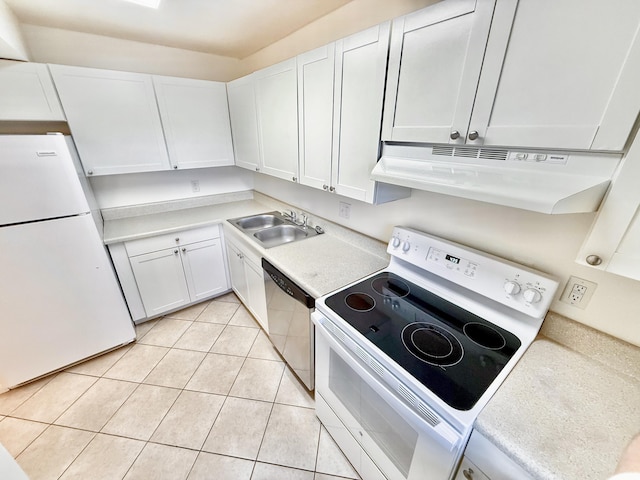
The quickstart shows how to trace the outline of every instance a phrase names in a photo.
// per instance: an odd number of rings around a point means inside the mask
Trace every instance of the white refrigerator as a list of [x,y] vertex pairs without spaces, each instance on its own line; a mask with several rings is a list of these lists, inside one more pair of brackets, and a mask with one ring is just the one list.
[[62,135],[0,135],[0,392],[100,353],[135,340],[135,331],[111,264],[93,219],[65,139]]

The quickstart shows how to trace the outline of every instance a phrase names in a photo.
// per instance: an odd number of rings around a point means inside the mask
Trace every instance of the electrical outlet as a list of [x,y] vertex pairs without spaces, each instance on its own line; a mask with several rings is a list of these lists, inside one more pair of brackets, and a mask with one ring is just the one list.
[[191,180],[191,188],[193,193],[199,192],[200,190],[199,180]]
[[585,309],[592,296],[598,284],[576,277],[570,277],[564,290],[560,298],[560,301],[582,309]]
[[339,205],[339,216],[342,218],[349,219],[350,217],[350,212],[351,204],[344,202],[340,202]]

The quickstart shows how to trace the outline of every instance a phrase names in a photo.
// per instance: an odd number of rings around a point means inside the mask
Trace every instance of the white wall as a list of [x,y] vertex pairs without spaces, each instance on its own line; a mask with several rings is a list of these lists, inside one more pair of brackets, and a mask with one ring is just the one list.
[[221,81],[228,81],[241,75],[240,60],[226,57],[168,47],[52,28],[22,24],[23,35],[31,53],[31,60],[40,63],[51,63],[135,72]]
[[[434,234],[555,275],[560,281],[561,285],[551,310],[639,346],[640,342],[640,329],[637,322],[640,317],[640,282],[591,269],[573,262],[596,214],[548,215],[427,192],[413,190],[410,198],[375,206],[264,175],[255,174],[255,190],[296,206],[301,210],[310,212],[378,239],[387,243],[394,225],[402,225]],[[593,281],[599,285],[585,311],[557,301],[570,275]],[[340,200],[351,204],[351,218],[346,220],[338,216]]]
[[[253,173],[236,167],[217,167],[211,168],[115,175],[91,177],[90,182],[100,208],[106,208],[149,203],[249,190],[253,189]],[[200,192],[192,192],[191,180],[199,181]]]

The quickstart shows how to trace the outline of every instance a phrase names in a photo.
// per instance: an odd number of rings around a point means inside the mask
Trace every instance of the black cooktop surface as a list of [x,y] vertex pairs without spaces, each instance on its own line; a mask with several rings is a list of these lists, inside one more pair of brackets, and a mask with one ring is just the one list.
[[390,272],[383,272],[328,297],[324,303],[333,311],[451,407],[461,410],[471,409],[521,345],[520,340],[513,334]]

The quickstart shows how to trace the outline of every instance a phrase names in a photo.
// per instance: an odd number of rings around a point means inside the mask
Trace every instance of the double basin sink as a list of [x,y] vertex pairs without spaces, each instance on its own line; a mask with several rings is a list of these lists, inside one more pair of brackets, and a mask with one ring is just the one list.
[[279,212],[275,211],[261,214],[231,219],[228,221],[265,248],[269,248],[284,244],[309,238],[322,233],[321,227],[309,227],[303,224],[299,224]]

